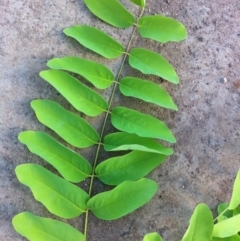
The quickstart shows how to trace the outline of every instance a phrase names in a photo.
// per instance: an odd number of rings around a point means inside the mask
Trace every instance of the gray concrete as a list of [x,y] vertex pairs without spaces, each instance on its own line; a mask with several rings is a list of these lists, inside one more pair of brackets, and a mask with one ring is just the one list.
[[[175,241],[180,240],[188,225],[188,221],[195,206],[201,202],[207,203],[214,211],[220,202],[230,200],[231,188],[240,163],[240,0],[185,0],[180,1],[172,0],[157,1],[149,0],[146,14],[160,14],[175,17],[186,25],[189,35],[186,41],[161,45],[149,40],[142,40],[138,35],[134,39],[134,45],[146,47],[161,53],[174,65],[181,79],[179,87],[164,82],[162,85],[169,90],[179,107],[179,112],[163,110],[152,105],[126,100],[117,93],[115,104],[129,105],[158,117],[168,124],[179,141],[174,145],[175,153],[168,161],[151,173],[149,177],[157,181],[160,187],[156,195],[150,203],[133,213],[121,219],[111,222],[99,221],[90,215],[89,237],[88,241],[115,241],[119,240],[140,241],[146,232],[157,231],[162,235],[165,241]],[[13,171],[18,164],[28,162],[40,163],[49,168],[47,164],[29,152],[17,139],[18,132],[29,129],[44,130],[43,126],[38,123],[29,105],[31,99],[44,98],[58,101],[66,107],[72,109],[58,93],[38,77],[38,72],[46,68],[45,64],[49,58],[74,55],[97,60],[107,65],[116,73],[121,60],[107,61],[87,50],[62,34],[63,28],[76,24],[85,23],[100,27],[123,43],[127,43],[131,30],[117,30],[107,25],[103,24],[88,11],[81,0],[18,0],[1,0],[0,7],[0,74],[1,78],[0,87],[1,94],[0,131],[0,240],[9,241],[25,240],[14,231],[11,225],[11,219],[15,214],[27,210],[42,216],[52,217],[41,204],[34,200],[29,190],[18,182]],[[81,218],[68,221],[81,231],[82,227]],[[141,77],[140,73],[131,69],[126,65],[124,73]],[[138,9],[126,0],[122,1],[137,15]],[[92,160],[94,153],[86,149],[82,154]],[[104,187],[96,182],[95,189],[101,191]],[[92,123],[99,129],[99,119]],[[152,76],[148,78],[159,83],[158,79]],[[105,98],[109,96],[109,92],[103,92]]]

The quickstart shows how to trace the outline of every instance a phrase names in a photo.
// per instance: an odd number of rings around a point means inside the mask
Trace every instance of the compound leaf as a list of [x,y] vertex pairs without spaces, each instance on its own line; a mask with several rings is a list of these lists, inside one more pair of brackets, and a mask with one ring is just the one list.
[[139,151],[133,151],[130,153],[122,156],[116,157],[111,158],[100,163],[96,168],[95,172],[98,178],[104,183],[108,185],[118,185],[125,181],[134,181],[140,179],[146,175],[159,165],[165,161],[166,157],[165,155],[158,154]]
[[40,217],[28,212],[24,212],[15,216],[12,221],[14,227],[17,232],[26,238],[31,241],[44,241],[48,240],[55,241],[87,241],[84,235],[76,229],[69,225],[65,223],[48,218]]
[[163,241],[163,240],[159,234],[155,232],[151,233],[148,233],[147,236],[146,234],[143,240],[144,241]]
[[47,66],[53,69],[60,69],[65,70],[81,75],[96,87],[100,89],[105,89],[109,87],[112,83],[114,80],[114,76],[112,72],[106,67],[103,65],[93,61],[91,61],[77,57],[64,57],[62,58],[55,58],[48,61]]
[[39,121],[51,129],[64,139],[64,140],[68,142],[72,145],[76,147],[82,148],[89,147],[95,144],[99,141],[99,135],[94,128],[90,125],[82,118],[69,111],[66,110],[56,102],[48,100],[35,100],[31,102],[31,106],[34,110]]
[[126,77],[120,80],[120,90],[123,95],[138,98],[144,101],[152,103],[158,105],[162,107],[169,108],[174,110],[178,110],[177,106],[174,103],[172,99],[168,93],[162,88],[158,85],[149,81],[144,80],[132,77]]
[[239,214],[224,220],[214,225],[213,236],[215,237],[224,238],[233,236],[239,233],[240,231],[240,214]]
[[224,238],[212,237],[212,241],[240,241],[240,236],[239,235],[235,235],[230,237]]
[[239,170],[236,178],[237,179],[235,179],[233,188],[231,200],[228,208],[231,210],[235,209],[238,205],[239,207],[240,201],[240,172]]
[[127,181],[122,183],[118,186],[113,189],[113,190],[105,192],[98,194],[90,199],[87,204],[88,207],[93,213],[97,218],[105,220],[113,220],[119,218],[132,212],[143,205],[147,203],[153,197],[156,192],[158,188],[157,182],[144,178],[137,181]]
[[175,144],[176,140],[171,132],[168,128],[165,123],[162,122],[156,118],[151,116],[128,108],[122,107],[114,107],[111,114],[111,121],[113,125],[113,126],[122,131],[139,135],[140,136],[145,137],[156,138],[164,140]]
[[156,16],[145,16],[140,18],[138,23],[139,27],[138,27],[140,35],[145,38],[149,38],[163,43],[170,41],[180,41],[186,38],[187,36],[187,31],[184,25],[172,18],[159,15],[154,15]]
[[52,213],[60,217],[68,219],[73,218],[78,216],[82,213],[86,211],[87,207],[86,203],[90,199],[87,193],[78,187],[62,178],[61,178],[47,170],[41,166],[34,164],[22,164],[17,166],[15,170],[19,181],[30,188],[36,200],[40,202]]
[[209,208],[206,204],[199,204],[195,209],[191,218],[189,226],[183,238],[182,237],[182,241],[207,241],[211,240],[213,231],[213,219],[212,214]]
[[[124,47],[119,43],[111,37],[102,31],[96,28],[90,26],[84,25],[78,25],[68,28],[64,29],[64,33],[68,36],[69,36],[75,39],[81,44],[87,48],[101,55],[106,58],[110,59],[119,57],[124,51]],[[95,2],[95,6],[96,5],[103,0]],[[111,0],[109,3],[113,1],[114,0]]]
[[63,95],[78,111],[80,111],[89,116],[97,116],[107,109],[108,105],[106,101],[104,100],[102,96],[97,93],[83,84],[78,80],[67,73],[60,70],[46,70],[41,72],[40,71],[40,76],[49,83]]
[[130,0],[131,2],[143,8],[144,6],[145,8],[145,3],[146,5],[145,0]]
[[167,155],[169,155],[173,154],[173,150],[170,148],[165,147],[160,144],[156,141],[154,139],[145,137],[141,137],[135,134],[132,134],[124,132],[119,132],[117,133],[113,133],[106,136],[105,135],[104,142],[104,149],[107,151],[111,151],[132,150],[136,150],[149,152]]
[[55,140],[55,139],[43,132],[27,131],[20,133],[18,137],[19,141],[27,146],[31,152],[41,157],[48,162],[57,169],[62,176],[67,180],[71,182],[80,182],[88,177],[92,173],[92,168],[88,161],[81,156],[75,152],[64,146]]
[[97,1],[93,0],[84,0],[85,3],[91,12],[99,18],[108,23],[116,27],[121,28],[126,28],[132,25],[133,25],[135,20],[133,15],[117,0],[110,0],[112,1],[106,0]]
[[160,55],[152,51],[142,48],[135,48],[130,52],[129,57],[129,62],[130,66],[140,71],[145,74],[152,74],[158,76],[171,82],[175,84],[179,83],[179,79],[173,67]]

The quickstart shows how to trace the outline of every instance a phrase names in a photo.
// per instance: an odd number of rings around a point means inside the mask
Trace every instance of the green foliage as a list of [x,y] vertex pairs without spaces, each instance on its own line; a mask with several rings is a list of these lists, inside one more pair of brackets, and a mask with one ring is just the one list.
[[[239,204],[240,188],[239,183],[240,169],[235,180],[230,203],[235,203],[231,207],[229,203],[221,203],[218,207],[218,216],[214,220],[211,212],[209,208],[206,204],[200,204],[196,207],[190,220],[189,226],[182,240],[183,241],[240,241],[240,209]],[[158,235],[154,240],[155,235],[154,234],[147,234],[143,241],[158,241],[163,239],[158,239]],[[149,238],[152,237],[151,235],[153,235],[153,239]]]
[[[31,152],[41,157],[55,168],[58,173],[54,174],[41,166],[34,164],[23,164],[16,167],[16,174],[20,182],[29,187],[35,198],[45,206],[49,212],[61,218],[70,219],[85,213],[84,234],[62,222],[35,216],[27,212],[16,215],[13,219],[13,225],[17,232],[32,241],[58,240],[67,241],[83,241],[87,239],[88,215],[90,211],[99,219],[112,220],[119,218],[135,210],[145,204],[154,196],[158,187],[157,183],[144,177],[155,168],[165,161],[166,157],[173,153],[172,149],[161,144],[159,140],[175,143],[176,139],[165,123],[150,115],[122,106],[112,107],[117,86],[124,96],[136,98],[167,109],[178,110],[170,95],[162,87],[150,81],[129,76],[120,78],[125,61],[128,55],[130,66],[139,70],[143,73],[156,75],[177,85],[179,79],[173,67],[159,54],[144,48],[134,48],[130,51],[133,36],[137,28],[143,37],[162,42],[171,41],[179,41],[185,38],[187,34],[185,27],[175,20],[158,15],[153,17],[142,17],[145,5],[145,0],[130,0],[143,9],[138,20],[117,0],[84,0],[85,4],[94,15],[112,25],[119,28],[133,27],[133,32],[130,38],[127,48],[104,32],[91,26],[83,25],[75,25],[63,30],[66,35],[73,38],[86,48],[108,59],[116,58],[124,55],[122,63],[118,73],[113,74],[109,69],[100,63],[77,57],[68,56],[49,60],[47,66],[51,69],[40,72],[40,76],[57,90],[82,116],[67,110],[57,103],[51,100],[35,100],[31,102],[31,106],[35,112],[37,119],[44,125],[52,130],[65,141],[63,145],[44,132],[26,131],[19,134],[19,140],[28,147]],[[87,160],[72,149],[72,147],[87,148],[97,145],[94,161]],[[93,195],[93,183],[95,177],[106,184],[116,186],[111,190]],[[99,134],[84,117],[94,117],[106,115]],[[131,151],[125,154],[108,158],[100,163],[99,156],[100,147],[107,152],[114,151]],[[106,89],[112,87],[112,95],[108,103],[96,89]],[[105,129],[110,116],[112,126],[119,130],[106,136]],[[74,183],[78,183],[86,179],[90,179],[87,193]],[[154,233],[146,236],[144,240],[158,241],[162,240],[158,234]],[[88,87],[76,78],[76,73],[91,83],[96,88]]]

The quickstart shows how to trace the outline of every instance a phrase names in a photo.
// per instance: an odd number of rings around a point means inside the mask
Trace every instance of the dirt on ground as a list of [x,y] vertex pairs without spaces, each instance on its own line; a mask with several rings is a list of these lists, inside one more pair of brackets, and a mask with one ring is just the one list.
[[[147,176],[159,183],[159,188],[155,196],[148,204],[127,216],[111,222],[101,221],[90,215],[88,241],[140,241],[146,233],[155,231],[160,233],[165,241],[177,241],[181,239],[187,228],[190,217],[197,203],[207,203],[215,214],[217,205],[222,202],[229,200],[233,183],[240,165],[240,0],[156,0],[147,0],[145,15],[161,14],[175,18],[183,23],[188,31],[188,38],[180,43],[159,44],[151,40],[143,40],[138,34],[134,37],[133,46],[141,46],[162,54],[175,68],[180,78],[180,85],[174,85],[162,81],[162,86],[169,91],[179,108],[178,112],[166,110],[131,99],[124,98],[117,92],[114,105],[126,105],[157,117],[167,123],[177,139],[177,143],[173,145],[174,153],[167,161]],[[64,28],[78,24],[87,24],[101,28],[126,46],[132,29],[115,29],[99,20],[90,13],[81,0],[1,0],[0,7],[0,102],[0,241],[20,241],[25,239],[15,232],[11,223],[13,216],[22,211],[30,211],[39,216],[56,218],[47,211],[39,202],[35,201],[29,189],[18,182],[13,169],[19,164],[29,162],[38,163],[50,168],[44,161],[29,152],[17,139],[19,132],[26,130],[44,130],[53,133],[38,122],[29,104],[31,100],[41,98],[55,100],[70,110],[74,110],[60,94],[38,76],[39,71],[46,69],[46,62],[53,57],[77,56],[97,61],[108,66],[116,74],[122,59],[110,61],[102,58],[81,46],[75,41],[65,36],[62,32]],[[140,72],[132,69],[126,63],[123,74],[144,77]],[[129,1],[122,0],[123,4],[137,16],[140,10]],[[80,217],[67,222],[81,230],[83,223]],[[80,152],[91,161],[94,156],[94,150],[87,149]],[[99,131],[103,119],[97,118],[92,123]],[[94,186],[96,192],[104,190],[103,186],[96,182]],[[150,80],[159,83],[160,79],[153,76],[146,76]],[[109,98],[109,91],[102,92],[105,98]],[[104,152],[100,155],[104,159]]]

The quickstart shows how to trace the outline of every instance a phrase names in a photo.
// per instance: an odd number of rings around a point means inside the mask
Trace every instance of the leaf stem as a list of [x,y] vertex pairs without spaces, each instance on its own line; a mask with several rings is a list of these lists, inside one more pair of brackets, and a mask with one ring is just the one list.
[[[93,183],[95,170],[97,163],[100,150],[100,149],[102,145],[102,141],[104,134],[105,129],[108,118],[112,104],[116,90],[117,85],[119,84],[120,76],[122,72],[124,64],[128,55],[129,55],[129,51],[137,28],[138,26],[138,22],[139,18],[143,15],[144,11],[144,8],[142,8],[142,10],[137,20],[137,23],[135,23],[126,51],[124,52],[124,56],[116,77],[116,81],[114,81],[114,83],[111,95],[106,113],[102,127],[100,138],[97,148],[95,158],[93,163],[93,167],[90,182],[88,195],[89,194],[90,197],[92,193]],[[88,216],[89,218],[89,209],[87,209],[85,217],[84,230],[84,235],[87,240]]]

